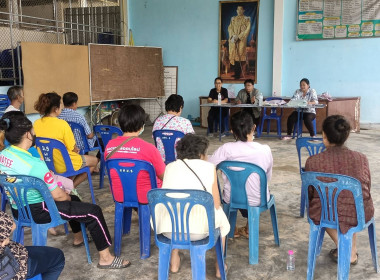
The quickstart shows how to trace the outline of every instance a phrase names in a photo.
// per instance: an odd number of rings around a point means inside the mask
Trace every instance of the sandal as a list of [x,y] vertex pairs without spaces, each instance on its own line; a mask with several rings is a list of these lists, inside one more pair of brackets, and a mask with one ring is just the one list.
[[132,263],[128,261],[128,263],[124,265],[123,266],[124,259],[121,258],[117,256],[115,256],[115,257],[111,264],[109,265],[100,265],[98,262],[97,268],[102,269],[121,269],[129,267],[131,264]]
[[[73,247],[76,248],[84,246],[84,241],[80,242],[82,243],[77,244],[73,244]],[[88,244],[89,243],[93,241],[93,240],[91,236],[87,235]]]
[[249,232],[248,234],[247,229],[246,227],[240,227],[238,231],[240,235],[246,237],[248,240],[249,236]]
[[338,258],[337,252],[338,250],[336,247],[335,249],[331,249],[329,253],[330,258],[335,262],[337,262]]
[[[329,254],[331,259],[335,262],[337,263],[338,261],[337,250],[338,252],[337,248],[335,249],[330,250]],[[357,252],[356,255],[357,257],[355,261],[351,262],[350,261],[350,265],[357,265],[358,263],[358,259],[359,255]]]

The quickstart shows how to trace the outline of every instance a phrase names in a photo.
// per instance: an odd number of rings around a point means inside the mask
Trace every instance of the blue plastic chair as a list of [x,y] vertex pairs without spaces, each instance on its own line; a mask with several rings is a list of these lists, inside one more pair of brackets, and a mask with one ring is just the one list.
[[[186,249],[190,251],[192,274],[192,279],[206,279],[206,251],[215,247],[217,255],[217,259],[221,275],[221,279],[226,279],[224,267],[224,261],[222,247],[222,240],[219,228],[215,229],[215,223],[214,202],[211,194],[200,190],[182,190],[160,189],[157,189],[148,191],[148,198],[150,210],[152,218],[156,244],[159,249],[159,255],[158,280],[168,279],[169,273],[169,267],[172,249]],[[200,205],[204,207],[207,214],[209,230],[209,237],[198,241],[190,241],[189,215],[192,208],[196,205]],[[171,239],[167,238],[162,234],[156,234],[156,224],[155,207],[158,205],[163,205],[169,213],[172,226],[172,235]]]
[[40,274],[36,275],[35,277],[27,279],[30,280],[43,280],[42,277],[42,275]]
[[7,201],[8,203],[8,199],[2,186],[0,185],[1,201],[1,211],[4,212],[5,212]]
[[[298,156],[300,172],[301,176],[304,171],[304,167],[302,167],[302,149],[306,149],[310,157],[324,151],[326,148],[322,141],[324,140],[321,138],[301,137],[303,138],[298,138],[296,141],[296,147]],[[305,192],[305,188],[301,186],[301,191],[300,212],[300,217],[304,217],[305,202],[306,196]]]
[[[361,184],[357,179],[343,175],[314,172],[305,172],[301,174],[304,185],[306,196],[308,219],[310,225],[309,242],[308,259],[307,280],[313,279],[316,258],[319,254],[322,246],[325,228],[329,228],[336,229],[338,233],[338,260],[337,279],[342,280],[349,279],[350,261],[352,246],[352,240],[353,234],[368,228],[369,240],[372,256],[372,261],[377,274],[379,271],[377,253],[376,235],[375,228],[375,221],[373,216],[369,222],[365,223],[364,207]],[[358,225],[354,227],[350,228],[347,233],[343,234],[340,230],[338,218],[337,205],[337,198],[342,190],[350,191],[355,199],[355,205]],[[321,199],[321,213],[320,224],[316,226],[309,216],[309,211],[308,186],[314,187]],[[323,182],[324,178],[329,179],[329,181],[334,180],[334,182]]]
[[[108,143],[113,137],[115,135],[121,136],[124,134],[123,133],[120,128],[112,126],[104,125],[95,125],[93,128],[98,146],[98,147],[103,147],[105,149]],[[100,181],[101,183],[100,188],[104,187],[103,186],[104,177],[105,173],[105,167],[104,150],[101,149],[100,148],[101,152],[100,173]],[[99,139],[103,139],[101,144]]]
[[175,144],[177,139],[181,139],[185,134],[179,131],[173,130],[157,130],[153,132],[153,136],[156,148],[157,146],[157,138],[159,138],[163,144],[165,153],[165,163],[166,165],[176,160],[175,149]]
[[[303,124],[303,112],[300,112],[300,121],[295,123],[293,131],[293,139],[297,134],[297,139],[300,135],[302,138]],[[314,118],[313,122],[312,120],[315,135],[317,134],[316,123],[316,118]]]
[[[111,192],[115,202],[115,224],[114,251],[116,256],[120,256],[121,252],[121,245],[122,235],[130,233],[132,210],[132,208],[138,207],[139,223],[140,251],[140,258],[143,259],[150,257],[150,238],[151,234],[150,227],[150,219],[149,206],[146,204],[139,204],[137,196],[137,180],[138,174],[142,171],[148,172],[150,179],[152,189],[157,187],[155,170],[151,163],[145,161],[121,158],[117,159],[108,159],[106,162],[106,166],[110,183]],[[113,186],[111,174],[111,170],[115,170],[123,186],[123,202],[116,201],[113,192]]]
[[[221,170],[227,177],[231,185],[230,203],[222,205],[229,220],[231,227],[229,238],[233,238],[236,224],[237,212],[238,209],[245,209],[248,211],[249,239],[249,264],[257,264],[259,256],[259,235],[260,213],[270,209],[274,237],[276,245],[280,246],[275,200],[274,196],[271,194],[268,202],[267,197],[267,179],[265,171],[260,167],[254,164],[250,163],[235,161],[223,161],[217,165],[217,170]],[[246,191],[246,184],[248,177],[253,173],[259,174],[260,180],[260,207],[249,206]],[[227,248],[227,241],[226,243],[226,250]]]
[[[40,151],[48,168],[56,174],[66,177],[75,176],[87,172],[88,181],[92,199],[93,204],[96,204],[93,188],[90,170],[87,166],[82,168],[78,170],[74,170],[72,162],[65,146],[63,143],[57,140],[48,138],[38,137],[36,139],[36,146]],[[61,154],[63,158],[64,162],[66,166],[66,172],[62,173],[58,173],[55,169],[53,151],[58,150]]]
[[[258,136],[260,137],[262,134],[264,125],[264,121],[267,120],[267,134],[269,134],[270,130],[270,120],[276,120],[277,124],[277,133],[278,137],[281,137],[281,129],[282,131],[281,125],[281,121],[283,113],[283,109],[281,108],[275,108],[277,107],[270,108],[270,112],[268,115],[266,112],[267,108],[263,106],[263,112],[260,126],[258,129]],[[276,97],[270,97],[265,99],[265,101],[278,100],[283,100],[282,98]],[[280,109],[280,114],[277,113],[278,109]]]
[[[85,132],[83,126],[77,123],[68,121],[67,123],[69,124],[72,130],[75,137],[78,135],[81,137],[81,142],[83,143],[83,147],[81,147],[79,154],[83,155],[91,151],[95,151],[97,150],[99,151],[101,156],[100,161],[101,159],[100,167],[99,188],[102,189],[104,184],[104,173],[105,171],[103,165],[104,167],[104,159],[103,152],[101,148],[101,146],[97,145],[99,146],[91,148],[88,144],[87,137]],[[78,143],[77,139],[76,142]]]
[[4,113],[4,112],[6,109],[10,104],[10,102],[8,96],[5,94],[0,94],[0,116],[1,118]]
[[[4,174],[0,174],[0,183],[10,195],[18,210],[18,216],[17,221],[15,218],[16,228],[13,238],[15,242],[23,243],[24,227],[31,227],[32,233],[32,241],[34,246],[46,246],[48,229],[54,227],[67,223],[67,221],[62,219],[59,213],[54,200],[44,181],[35,177],[23,175],[14,175],[8,176]],[[27,199],[27,191],[38,191],[44,199],[46,206],[49,210],[51,221],[45,224],[39,224],[34,221]],[[91,258],[88,243],[85,224],[81,222],[81,228],[82,232],[87,255],[88,263],[91,263]],[[10,176],[12,180],[7,181]],[[14,177],[16,181],[13,180]]]

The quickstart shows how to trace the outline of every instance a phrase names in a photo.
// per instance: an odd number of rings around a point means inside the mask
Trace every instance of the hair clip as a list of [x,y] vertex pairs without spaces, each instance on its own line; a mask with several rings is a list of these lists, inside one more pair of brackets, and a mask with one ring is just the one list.
[[10,125],[10,119],[8,118],[4,118],[3,121],[5,121],[7,125],[7,128],[5,129],[9,129]]

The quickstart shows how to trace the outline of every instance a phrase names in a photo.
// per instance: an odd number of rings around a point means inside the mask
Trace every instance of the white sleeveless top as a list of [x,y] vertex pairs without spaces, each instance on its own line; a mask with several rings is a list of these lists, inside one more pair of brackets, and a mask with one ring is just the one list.
[[[204,190],[202,184],[192,171],[181,160],[177,160],[166,166],[162,188],[180,190],[187,189]],[[199,159],[184,160],[198,176],[209,193],[212,194],[212,188],[214,181],[215,166],[212,163]],[[205,209],[201,206],[194,206],[189,217],[189,224],[192,234],[201,235],[208,234],[208,228],[207,215]],[[172,231],[170,216],[166,209],[163,205],[157,205],[156,210],[156,220],[157,234],[164,233],[168,233]],[[219,209],[215,209],[215,228],[220,227],[222,236],[225,236],[229,231],[229,223],[221,207]]]

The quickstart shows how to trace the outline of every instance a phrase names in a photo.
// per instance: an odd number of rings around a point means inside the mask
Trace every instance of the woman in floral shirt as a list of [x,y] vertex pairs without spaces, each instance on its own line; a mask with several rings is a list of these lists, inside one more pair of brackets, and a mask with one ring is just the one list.
[[[168,130],[174,130],[179,131],[185,134],[194,133],[194,130],[190,121],[187,119],[180,116],[182,112],[184,106],[184,102],[182,96],[174,94],[171,94],[165,103],[165,109],[168,113],[157,118],[154,124],[152,132],[165,129]],[[161,141],[158,137],[156,140],[157,145],[157,149],[158,149],[164,161],[165,161],[165,156],[164,147]],[[178,138],[176,142],[179,140]]]

